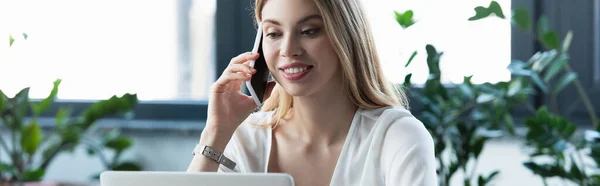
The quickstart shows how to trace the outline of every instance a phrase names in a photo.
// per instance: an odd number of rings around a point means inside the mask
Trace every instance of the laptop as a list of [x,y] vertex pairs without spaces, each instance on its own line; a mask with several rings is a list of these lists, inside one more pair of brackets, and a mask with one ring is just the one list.
[[291,175],[283,173],[236,173],[214,172],[196,172],[192,173],[184,172],[172,172],[150,171],[106,171],[100,174],[100,185],[103,186],[261,186],[265,185],[274,186],[294,186],[294,182]]

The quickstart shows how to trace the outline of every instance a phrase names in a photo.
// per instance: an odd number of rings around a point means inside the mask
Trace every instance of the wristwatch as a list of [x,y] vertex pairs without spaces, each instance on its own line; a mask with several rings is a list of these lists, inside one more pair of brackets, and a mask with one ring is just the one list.
[[222,152],[218,152],[213,148],[209,146],[205,145],[197,144],[192,153],[193,155],[200,154],[201,154],[226,167],[231,170],[234,170],[236,163],[231,160],[225,156]]

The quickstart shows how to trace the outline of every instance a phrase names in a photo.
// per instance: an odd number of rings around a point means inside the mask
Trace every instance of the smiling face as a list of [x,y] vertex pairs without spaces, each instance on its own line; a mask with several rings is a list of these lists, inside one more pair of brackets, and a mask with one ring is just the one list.
[[270,71],[272,72],[274,77],[287,93],[293,96],[308,96],[326,88],[341,88],[341,75],[339,59],[326,33],[323,20],[316,5],[310,0],[268,0],[262,9],[263,47],[263,53]]

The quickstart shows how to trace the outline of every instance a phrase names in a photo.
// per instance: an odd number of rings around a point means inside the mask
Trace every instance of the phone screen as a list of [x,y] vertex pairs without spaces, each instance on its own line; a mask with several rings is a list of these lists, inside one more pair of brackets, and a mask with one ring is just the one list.
[[257,53],[259,53],[259,58],[255,61],[254,66],[255,70],[256,68],[256,72],[251,78],[251,85],[253,89],[261,103],[264,101],[264,97],[270,73],[266,63],[266,61],[263,55],[262,46],[262,34],[260,39]]

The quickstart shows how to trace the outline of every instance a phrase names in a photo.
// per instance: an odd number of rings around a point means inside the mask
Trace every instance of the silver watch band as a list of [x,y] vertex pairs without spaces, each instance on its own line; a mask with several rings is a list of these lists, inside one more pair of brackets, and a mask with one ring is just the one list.
[[198,144],[194,150],[193,153],[194,156],[197,152],[205,156],[226,167],[231,170],[234,170],[236,163],[231,160],[224,155],[220,152],[218,152],[213,148],[209,146],[203,145]]

